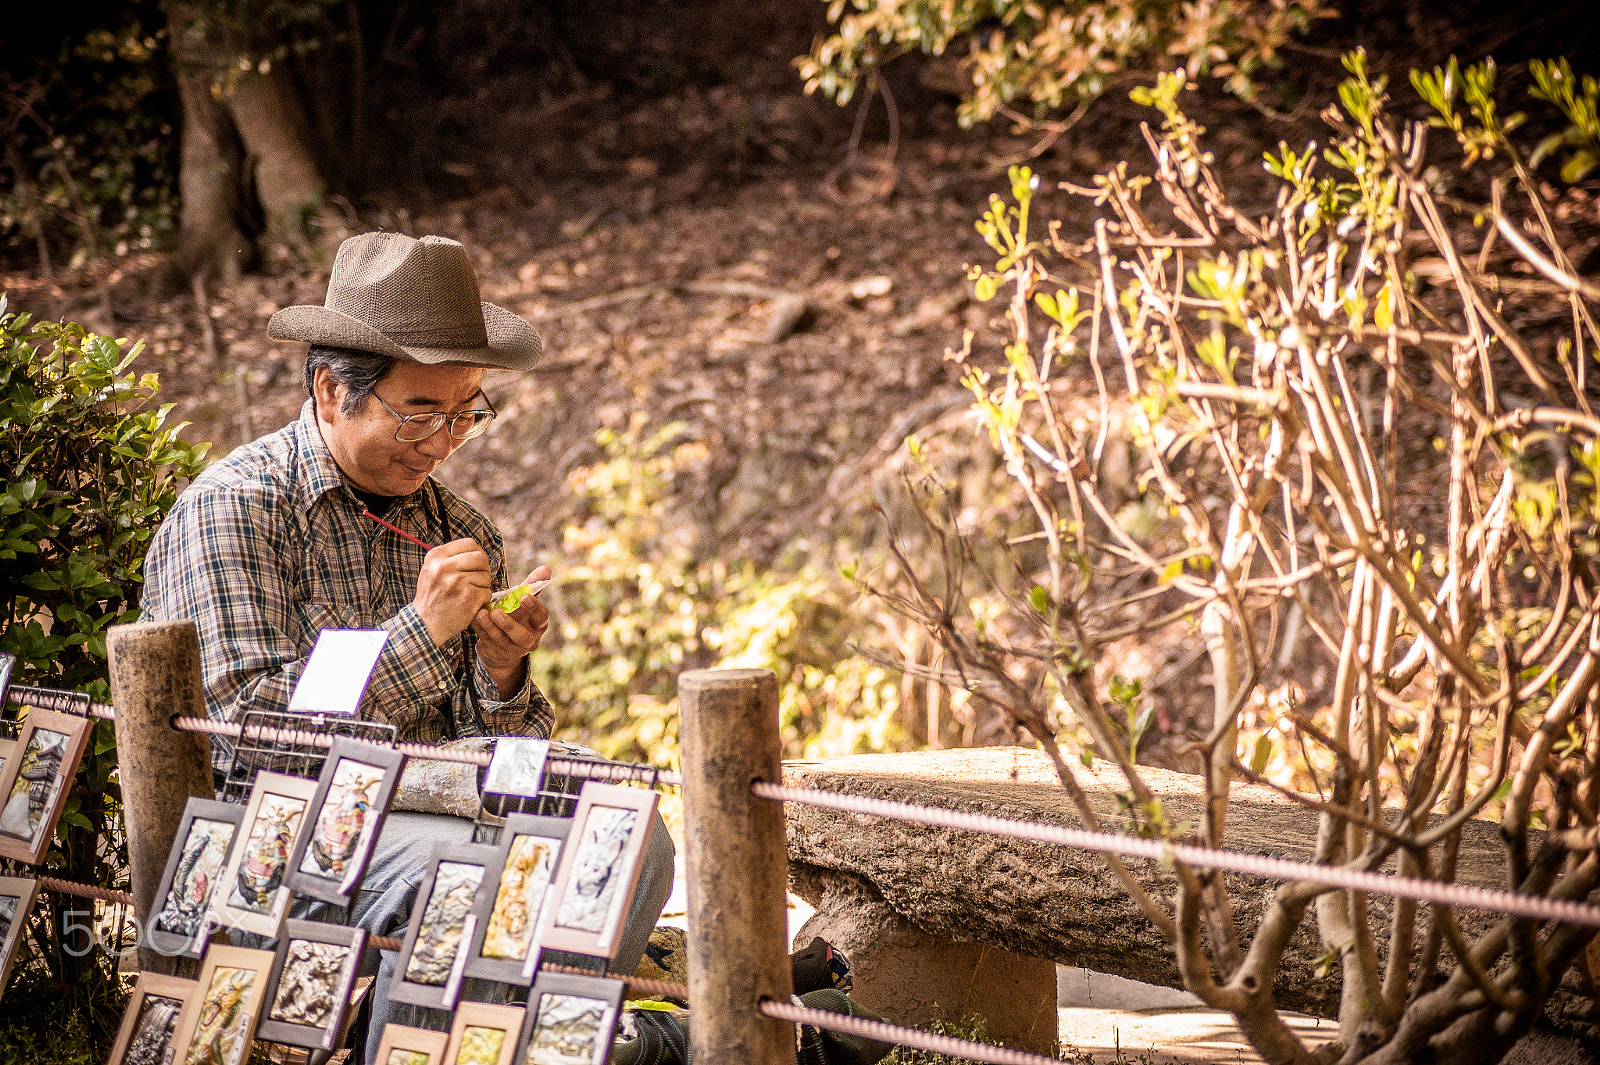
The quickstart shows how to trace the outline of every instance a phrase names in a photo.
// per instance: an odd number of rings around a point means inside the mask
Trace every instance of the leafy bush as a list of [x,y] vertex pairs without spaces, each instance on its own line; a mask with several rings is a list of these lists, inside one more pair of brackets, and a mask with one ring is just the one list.
[[[149,407],[159,388],[155,376],[127,373],[141,346],[90,334],[74,323],[33,322],[28,314],[7,313],[5,297],[0,300],[0,540],[0,649],[18,656],[14,682],[76,690],[106,702],[106,629],[136,619],[143,557],[154,530],[175,500],[181,481],[198,473],[207,445],[188,445],[165,421],[171,406]],[[86,901],[45,892],[33,914],[31,950],[16,964],[7,1007],[88,1010],[91,1030],[106,1031],[119,995],[113,957],[83,948]],[[110,722],[97,722],[44,866],[55,876],[110,887],[126,887],[126,842],[122,833],[115,736]]]
[[838,29],[796,61],[808,92],[820,90],[842,104],[850,100],[863,77],[910,50],[939,56],[958,43],[969,49],[962,62],[971,80],[959,114],[964,125],[987,120],[1004,111],[1013,117],[1042,118],[1049,112],[1090,102],[1127,72],[1177,58],[1191,77],[1203,74],[1222,79],[1230,92],[1249,97],[1259,69],[1277,64],[1279,50],[1294,32],[1303,32],[1313,20],[1334,13],[1316,0],[1199,4],[1170,0],[1138,3],[1133,0],[1098,0],[1083,4],[1041,3],[1024,0],[829,0],[829,19]]
[[16,53],[0,81],[0,117],[8,146],[0,161],[9,178],[0,194],[0,246],[70,252],[65,266],[76,272],[97,255],[125,256],[162,245],[174,224],[178,207],[176,191],[178,100],[167,65],[164,11],[156,0],[134,0],[109,13],[94,5],[41,6],[29,12],[26,28],[13,26],[8,44]]
[[676,422],[653,430],[641,421],[620,432],[601,432],[606,461],[572,473],[572,489],[587,504],[588,518],[566,530],[566,561],[557,567],[557,584],[545,597],[554,615],[549,653],[535,656],[536,679],[546,691],[563,696],[564,738],[592,745],[606,754],[674,766],[678,749],[676,675],[690,668],[745,667],[774,669],[780,680],[786,755],[814,757],[901,746],[899,680],[881,665],[853,652],[849,645],[882,643],[881,616],[861,611],[858,592],[850,582],[805,560],[786,560],[766,569],[697,557],[667,508],[673,479],[702,459],[704,448]]

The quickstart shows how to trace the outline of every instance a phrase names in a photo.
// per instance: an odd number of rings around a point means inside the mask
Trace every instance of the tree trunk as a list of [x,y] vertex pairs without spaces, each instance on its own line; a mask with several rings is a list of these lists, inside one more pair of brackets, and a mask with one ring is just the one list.
[[327,188],[308,145],[303,107],[283,64],[275,63],[264,73],[244,74],[225,98],[226,107],[246,151],[254,181],[254,189],[272,237],[303,250],[316,240],[316,223],[327,199]]
[[239,226],[239,153],[225,111],[211,95],[209,76],[181,70],[177,76],[183,114],[179,182],[181,205],[179,238],[170,273],[179,280],[198,274],[209,274],[231,282],[253,258],[252,243]]

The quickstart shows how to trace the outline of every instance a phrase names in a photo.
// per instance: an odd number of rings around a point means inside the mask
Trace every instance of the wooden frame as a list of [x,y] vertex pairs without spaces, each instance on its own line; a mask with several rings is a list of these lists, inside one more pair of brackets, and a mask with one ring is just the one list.
[[[340,1045],[350,1020],[350,998],[367,940],[367,931],[361,928],[290,919],[286,923],[276,951],[257,1033],[261,1040],[313,1049],[330,1050]],[[285,986],[285,978],[318,981],[321,1000],[300,1006],[306,1019],[300,1022],[291,1017],[296,1004],[285,995],[294,988]],[[313,953],[324,955],[320,959],[307,956]]]
[[[496,1005],[478,1002],[463,1002],[457,1007],[447,1050],[443,1060],[445,1065],[511,1065],[519,1041],[518,1034],[523,1024],[524,1010],[519,1006]],[[487,1043],[473,1034],[473,1029],[484,1029],[491,1033],[502,1032],[498,1052],[493,1052],[492,1034]]]
[[9,762],[16,745],[16,739],[0,739],[0,775],[2,775],[6,766]]
[[244,1065],[248,1058],[272,966],[275,952],[212,944],[206,952],[195,989],[180,1016],[172,1043],[173,1062],[182,1063],[189,1060],[191,1049],[196,1045],[213,1044],[217,1061],[224,1065]]
[[[625,993],[625,982],[620,980],[542,972],[530,992],[523,1029],[517,1044],[516,1061],[520,1065],[603,1065],[610,1052]],[[578,1031],[588,1032],[589,1054],[583,1057],[569,1055],[551,1045],[553,1021],[562,1023],[561,1038],[570,1042]]]
[[303,830],[306,812],[316,792],[316,781],[264,771],[257,775],[240,829],[231,852],[221,884],[212,897],[209,913],[212,924],[277,938],[292,891],[282,882],[287,871],[288,861]]
[[[380,1065],[444,1065],[445,1055],[449,1045],[450,1033],[416,1028],[390,1023],[385,1026],[375,1060]],[[395,1051],[408,1055],[421,1055],[420,1059],[413,1057],[402,1058],[398,1061],[394,1060]]]
[[[127,1002],[117,1037],[107,1065],[158,1065],[163,1061],[165,1052],[172,1043],[184,1009],[198,987],[198,982],[157,973],[145,972],[141,974]],[[161,1013],[146,1014],[147,1005]]]
[[465,975],[523,986],[531,984],[538,955],[538,938],[544,902],[552,896],[562,851],[572,825],[571,819],[513,813],[506,820],[497,849],[495,882],[481,887],[474,911],[476,922],[465,966]]
[[[55,825],[89,735],[89,719],[36,708],[30,708],[18,736],[17,744],[0,775],[0,851],[0,856],[39,865],[53,838]],[[21,773],[35,774],[53,761],[53,773],[33,781]],[[30,764],[30,753],[40,756]]]
[[[11,969],[28,917],[37,898],[39,887],[38,881],[32,878],[14,877],[0,877],[0,921],[4,921],[0,933],[0,996],[8,984]],[[4,900],[16,900],[10,907],[10,914],[4,913]]]
[[376,836],[396,790],[404,757],[399,751],[343,737],[334,738],[305,821],[306,827],[297,840],[288,865],[285,883],[292,891],[346,907],[364,872]]
[[171,852],[154,898],[156,912],[146,920],[145,939],[161,955],[198,957],[204,952],[212,900],[222,880],[246,811],[243,805],[190,797],[180,821]]
[[475,923],[473,912],[477,896],[490,876],[498,849],[485,844],[441,843],[434,846],[422,878],[396,969],[389,987],[390,1000],[439,1009],[454,1008]]
[[546,949],[560,949],[611,959],[638,880],[644,852],[653,829],[658,796],[654,791],[588,781],[583,785],[568,841],[563,851],[553,904],[546,907],[537,940]]

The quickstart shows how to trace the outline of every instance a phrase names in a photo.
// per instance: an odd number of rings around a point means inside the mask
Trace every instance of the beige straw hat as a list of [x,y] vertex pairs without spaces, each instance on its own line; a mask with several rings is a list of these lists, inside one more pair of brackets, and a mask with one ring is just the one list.
[[452,362],[521,371],[533,368],[542,352],[540,336],[525,320],[502,308],[482,301],[468,253],[459,242],[434,235],[416,239],[399,233],[370,233],[349,237],[339,247],[323,305],[290,306],[272,315],[266,331],[274,339],[353,349],[429,364]]

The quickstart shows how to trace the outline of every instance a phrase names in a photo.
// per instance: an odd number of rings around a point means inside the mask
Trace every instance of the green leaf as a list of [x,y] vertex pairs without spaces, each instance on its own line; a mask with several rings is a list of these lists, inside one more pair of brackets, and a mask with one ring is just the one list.
[[1034,609],[1041,614],[1045,614],[1049,606],[1049,594],[1042,586],[1036,585],[1031,590],[1031,602]]
[[1274,744],[1268,734],[1263,734],[1257,738],[1251,758],[1250,768],[1252,773],[1259,776],[1264,773],[1270,761],[1274,748]]

